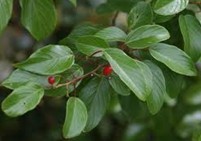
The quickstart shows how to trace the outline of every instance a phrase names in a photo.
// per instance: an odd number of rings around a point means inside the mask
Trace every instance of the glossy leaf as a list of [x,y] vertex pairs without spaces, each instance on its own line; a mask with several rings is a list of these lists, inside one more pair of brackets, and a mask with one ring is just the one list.
[[124,41],[127,35],[126,35],[124,31],[123,31],[119,28],[113,26],[111,27],[105,28],[96,33],[95,36],[106,40],[109,41]]
[[[109,47],[108,43],[105,40],[98,37],[92,36],[88,35],[90,36],[86,36],[80,37],[77,41],[76,46],[78,50],[79,51],[89,56],[98,51],[100,51],[104,49]],[[101,54],[99,53],[94,55],[95,56],[100,56],[102,53]]]
[[9,19],[11,18],[13,5],[13,0],[0,0],[0,18],[1,16],[0,25],[0,34],[4,28],[5,28],[8,23]]
[[139,99],[145,101],[151,92],[152,90],[152,74],[148,66],[142,62],[133,59],[128,56],[121,50],[117,49],[111,49],[113,48],[109,49],[105,49],[104,54],[106,58],[112,67],[114,71],[120,78],[136,95]]
[[115,92],[121,95],[125,96],[130,95],[130,90],[122,81],[117,75],[113,74],[112,74],[110,79],[109,80],[110,85],[111,85]]
[[169,33],[164,27],[157,25],[144,25],[146,26],[142,26],[136,29],[131,31],[128,35],[127,39],[126,40],[126,45],[131,48],[138,49],[145,48],[156,43],[166,40],[170,37]]
[[158,43],[160,44],[153,45],[153,46],[149,48],[151,55],[157,60],[163,63],[173,71],[183,75],[192,76],[198,75],[196,70],[195,65],[190,57],[184,52],[175,46],[162,43]]
[[110,100],[110,95],[111,93],[110,86],[107,79],[103,77],[104,78],[94,78],[89,81],[81,90],[79,93],[79,96],[81,100],[85,103],[88,111],[88,120],[85,128],[84,131],[88,132],[98,125],[105,113],[107,107]]
[[152,114],[156,114],[161,108],[164,102],[165,97],[166,93],[166,90],[165,79],[161,70],[159,67],[150,61],[145,61],[145,62],[149,67],[152,72],[153,76],[153,88],[151,94],[148,96],[147,101],[147,105],[149,110]]
[[179,23],[181,32],[183,36],[184,42],[184,49],[187,54],[196,62],[199,58],[201,55],[201,46],[200,48],[201,41],[200,39],[201,35],[201,26],[199,22],[194,16],[188,15],[184,16],[182,14],[179,18]]
[[38,105],[42,98],[44,94],[44,89],[40,86],[34,83],[27,83],[27,84],[16,89],[2,102],[2,110],[9,116],[14,117],[22,115],[31,110],[32,110]]
[[[83,75],[84,73],[83,68],[76,64],[75,63],[72,67],[61,74],[62,77],[61,78],[60,83],[65,83],[79,77]],[[67,86],[69,87],[63,87],[57,88],[53,88],[45,91],[45,95],[50,96],[61,96],[68,95],[76,89],[79,85],[81,81],[81,80],[76,83],[77,84],[71,84]]]
[[53,0],[20,0],[21,12],[21,22],[32,35],[33,36],[38,40],[44,39],[45,38],[51,34],[49,33],[52,33],[56,26],[56,10],[54,5]]
[[74,61],[74,57],[73,53],[67,46],[53,45],[49,45],[39,49],[35,52],[26,60],[22,62],[15,65],[17,67],[21,69],[39,74],[47,75],[51,75],[61,73],[68,69],[73,65]]
[[64,138],[71,138],[79,135],[83,130],[86,125],[87,121],[87,117],[88,117],[87,113],[87,109],[84,103],[78,98],[74,97],[70,97],[67,102],[66,107],[66,114],[65,121],[63,127],[63,134]]
[[18,69],[11,73],[11,75],[4,81],[3,81],[2,85],[8,88],[13,89],[17,88],[24,85],[29,82],[33,82],[39,84],[44,87],[44,88],[49,86],[49,84],[47,80],[48,80],[48,76],[37,75],[37,74],[32,73],[22,70]]
[[136,4],[131,10],[128,16],[128,25],[130,29],[133,29],[144,25],[151,24],[153,20],[153,14],[152,9],[149,3],[144,2],[140,2]]
[[156,13],[160,15],[173,15],[178,13],[184,10],[187,6],[189,2],[189,0],[157,0],[155,4],[154,9],[155,13]]

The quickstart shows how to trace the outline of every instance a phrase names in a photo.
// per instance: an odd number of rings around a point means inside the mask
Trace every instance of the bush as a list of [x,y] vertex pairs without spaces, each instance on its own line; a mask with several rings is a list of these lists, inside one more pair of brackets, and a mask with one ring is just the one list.
[[[201,50],[201,28],[200,21],[201,1],[197,0],[109,0],[96,6],[96,11],[100,17],[108,17],[100,20],[110,20],[111,24],[104,24],[100,21],[91,23],[87,22],[83,22],[74,27],[72,31],[64,38],[56,42],[50,41],[35,51],[25,60],[14,64],[15,70],[11,73],[9,77],[2,82],[3,86],[13,91],[4,99],[1,106],[4,113],[11,117],[15,117],[20,116],[34,109],[44,101],[46,97],[52,97],[57,101],[59,97],[66,101],[66,112],[62,130],[63,136],[66,139],[75,137],[79,135],[83,132],[88,132],[94,129],[100,122],[100,126],[97,129],[102,140],[142,140],[153,141],[187,140],[200,141],[201,137],[200,125],[201,121],[201,112],[200,108],[201,102],[201,82],[200,78]],[[19,0],[21,12],[21,23],[31,35],[38,43],[49,40],[56,28],[62,24],[58,22],[59,20],[58,11],[53,0]],[[13,0],[0,0],[0,31],[6,28],[12,14]],[[70,0],[75,9],[78,3],[74,0]],[[111,117],[116,125],[110,122],[107,117]],[[127,17],[126,24],[121,18],[123,12],[123,18]],[[116,129],[115,134],[110,133]],[[117,136],[112,139],[112,135]]]

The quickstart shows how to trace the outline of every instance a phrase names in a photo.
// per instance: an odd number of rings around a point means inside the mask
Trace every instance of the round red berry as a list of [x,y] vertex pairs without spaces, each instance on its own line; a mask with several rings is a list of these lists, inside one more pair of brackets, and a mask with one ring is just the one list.
[[53,76],[49,76],[48,79],[48,83],[52,85],[55,83],[55,77]]
[[111,66],[109,65],[108,65],[104,67],[103,70],[103,75],[107,76],[111,74],[113,70]]

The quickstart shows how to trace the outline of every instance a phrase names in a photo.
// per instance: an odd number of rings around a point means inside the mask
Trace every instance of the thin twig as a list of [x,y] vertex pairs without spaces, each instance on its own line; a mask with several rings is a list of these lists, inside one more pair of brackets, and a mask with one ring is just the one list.
[[92,76],[90,75],[96,73],[96,71],[98,71],[101,67],[105,66],[103,65],[104,64],[100,65],[90,72],[89,72],[84,75],[80,77],[78,77],[66,83],[59,84],[56,86],[54,87],[57,88],[65,86],[69,86],[70,84],[74,84],[83,79],[89,76]]
[[117,17],[119,13],[118,11],[116,12],[115,13],[112,19],[111,24],[113,26],[115,26],[115,24]]

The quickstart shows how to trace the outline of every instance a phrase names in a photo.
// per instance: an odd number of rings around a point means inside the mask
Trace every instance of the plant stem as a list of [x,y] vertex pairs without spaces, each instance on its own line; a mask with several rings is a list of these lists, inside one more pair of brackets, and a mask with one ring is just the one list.
[[93,70],[87,73],[80,77],[78,77],[66,83],[62,83],[57,85],[57,86],[54,87],[57,88],[70,85],[70,84],[74,84],[83,79],[89,76],[91,76],[91,74],[95,74],[97,70],[98,71],[101,67],[105,66],[103,65],[104,64],[100,65]]

